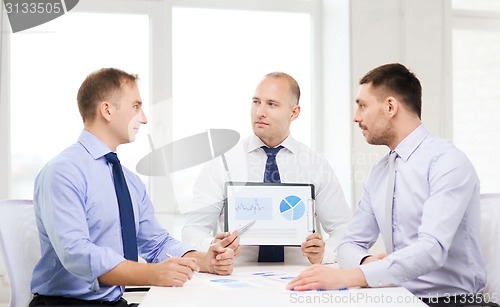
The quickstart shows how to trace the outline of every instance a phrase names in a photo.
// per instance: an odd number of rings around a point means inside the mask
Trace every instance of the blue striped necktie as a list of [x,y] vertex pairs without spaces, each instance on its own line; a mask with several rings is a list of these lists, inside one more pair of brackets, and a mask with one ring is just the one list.
[[[260,147],[264,150],[267,155],[267,159],[266,164],[264,175],[264,182],[270,182],[279,183],[281,182],[278,167],[276,161],[276,156],[283,146],[279,146],[274,148],[270,148],[266,146]],[[258,262],[284,262],[284,246],[280,245],[261,245],[259,248]]]
[[134,216],[132,203],[121,165],[116,153],[111,152],[105,155],[107,161],[113,165],[113,177],[116,195],[118,201],[120,220],[123,245],[124,257],[129,260],[138,261],[138,249]]

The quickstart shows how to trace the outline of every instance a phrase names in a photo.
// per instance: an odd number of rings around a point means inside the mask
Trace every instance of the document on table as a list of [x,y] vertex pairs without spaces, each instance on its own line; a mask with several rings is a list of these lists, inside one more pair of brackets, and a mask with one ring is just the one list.
[[208,278],[204,278],[203,282],[208,285],[214,287],[230,289],[253,288],[269,288],[269,286],[278,285],[284,289],[287,283],[296,277],[300,273],[296,272],[274,271],[259,271],[255,272],[235,273],[232,276],[216,277],[212,275]]

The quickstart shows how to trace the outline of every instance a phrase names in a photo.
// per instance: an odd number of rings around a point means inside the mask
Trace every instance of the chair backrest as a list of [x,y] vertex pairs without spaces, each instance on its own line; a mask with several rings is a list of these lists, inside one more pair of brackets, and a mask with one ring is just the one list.
[[7,271],[11,290],[10,307],[27,307],[32,297],[30,286],[34,267],[41,256],[40,247],[32,200],[0,200],[0,249],[2,253]]
[[[500,226],[500,193],[490,194],[481,194],[481,232],[480,241],[482,253],[486,264],[487,280],[485,295],[487,295],[491,298],[498,298],[500,295]],[[485,300],[489,298],[485,296]]]

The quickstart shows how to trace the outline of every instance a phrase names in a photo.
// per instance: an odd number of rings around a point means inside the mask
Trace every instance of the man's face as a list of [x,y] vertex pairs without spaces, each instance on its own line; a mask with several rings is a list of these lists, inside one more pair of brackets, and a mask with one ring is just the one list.
[[291,94],[289,84],[286,78],[281,78],[267,77],[260,82],[255,91],[252,102],[251,113],[251,120],[253,131],[267,146],[274,147],[280,144],[289,134],[290,122],[296,119],[300,112],[300,108],[297,104],[296,98]]
[[121,97],[111,104],[114,109],[113,118],[111,125],[112,133],[116,137],[119,144],[129,143],[135,141],[136,135],[138,132],[140,126],[147,123],[147,119],[142,108],[142,102],[137,85],[134,83],[126,83],[122,85],[122,92]]
[[357,106],[353,121],[357,123],[361,129],[363,135],[369,144],[378,145],[388,145],[393,138],[393,133],[387,110],[388,106],[381,97],[372,87],[371,83],[366,84],[362,84],[359,89],[358,95],[356,100]]

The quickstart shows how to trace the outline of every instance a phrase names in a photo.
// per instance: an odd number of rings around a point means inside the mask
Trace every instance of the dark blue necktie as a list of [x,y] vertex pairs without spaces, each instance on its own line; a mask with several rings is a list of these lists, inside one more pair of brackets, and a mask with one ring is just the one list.
[[138,256],[136,232],[132,203],[121,165],[116,153],[111,152],[105,155],[107,161],[113,165],[113,177],[116,195],[118,202],[120,218],[122,238],[123,243],[124,257],[129,260],[138,261]]
[[[265,151],[267,155],[267,159],[266,164],[264,175],[264,182],[278,183],[281,182],[278,167],[276,161],[276,156],[283,146],[279,146],[275,148],[271,148],[264,146],[260,147]],[[284,247],[281,245],[261,245],[259,248],[258,262],[284,262]]]

